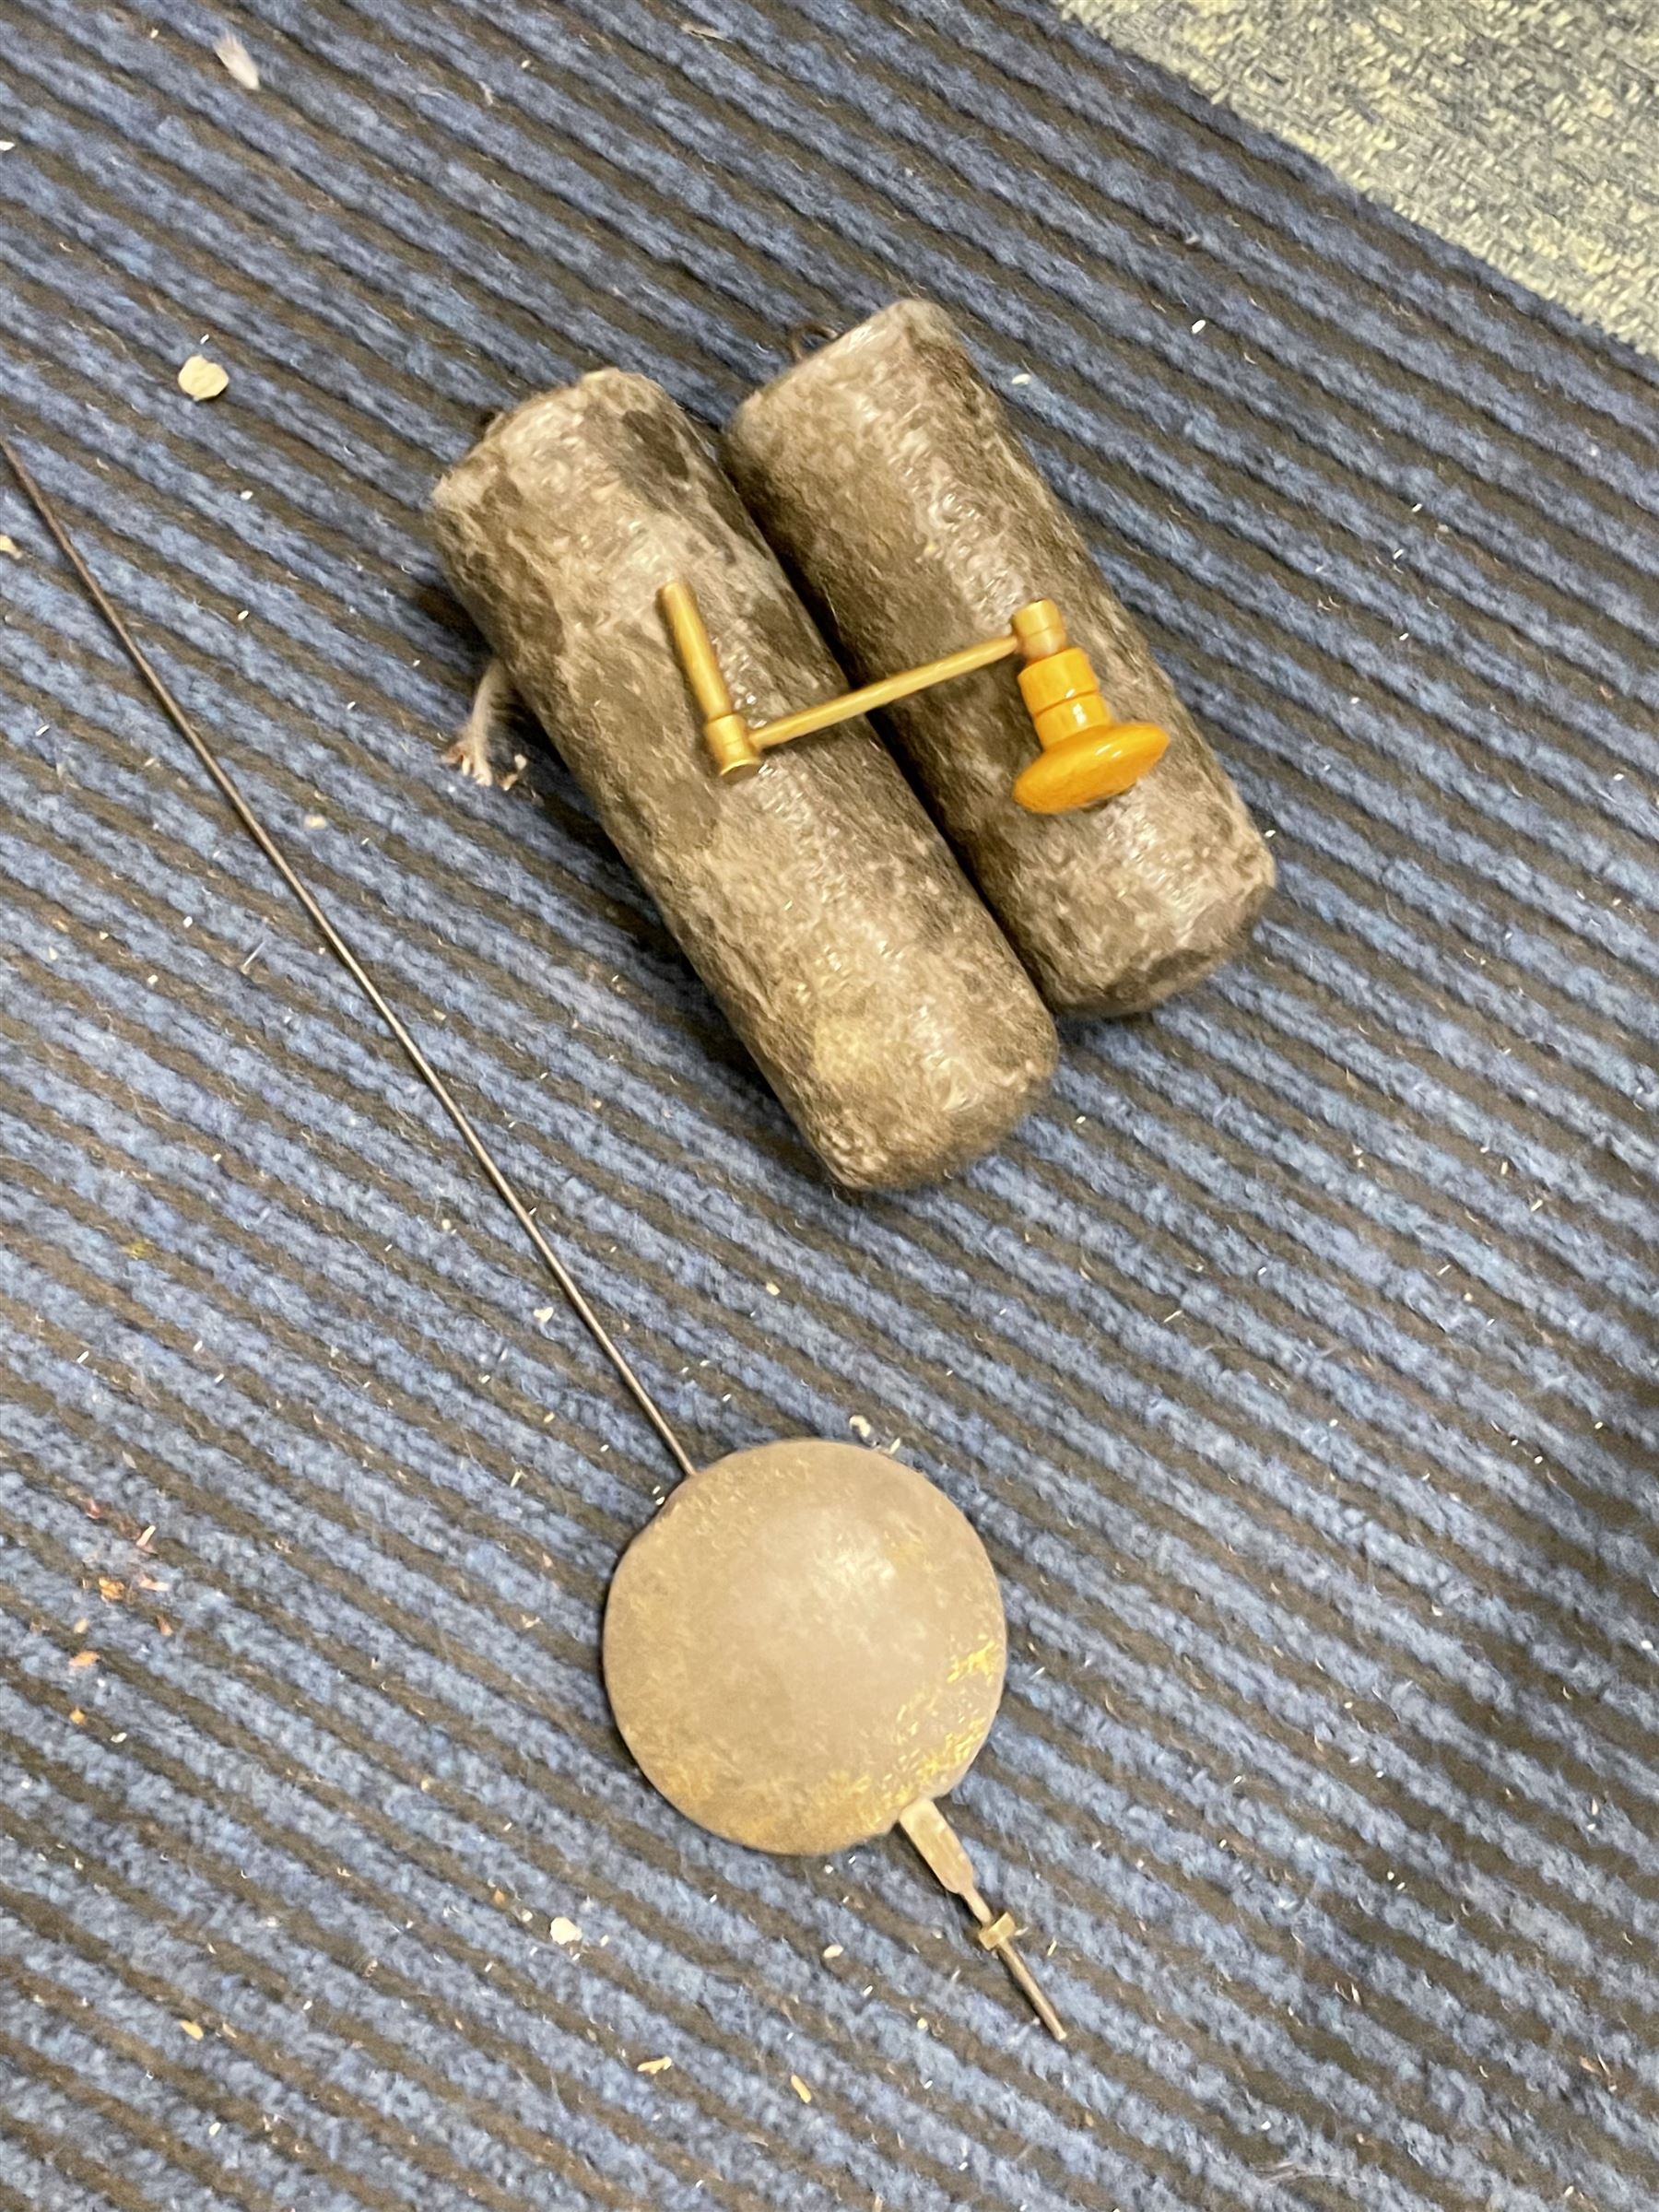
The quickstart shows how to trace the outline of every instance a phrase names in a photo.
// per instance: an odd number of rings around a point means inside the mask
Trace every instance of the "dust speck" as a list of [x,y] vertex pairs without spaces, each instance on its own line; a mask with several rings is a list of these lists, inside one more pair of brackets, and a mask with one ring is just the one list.
[[253,91],[259,89],[261,80],[258,68],[243,41],[233,33],[228,33],[216,42],[214,52],[231,77],[245,90]]

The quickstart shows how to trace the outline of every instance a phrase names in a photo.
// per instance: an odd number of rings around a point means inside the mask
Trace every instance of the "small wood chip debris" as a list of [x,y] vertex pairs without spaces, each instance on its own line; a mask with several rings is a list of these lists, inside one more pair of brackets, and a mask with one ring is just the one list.
[[22,557],[21,550],[9,535],[0,534],[0,554],[14,560],[20,560]]
[[790,2085],[797,2096],[804,2104],[810,2104],[813,2100],[813,2092],[806,2083],[798,2074],[792,2074],[790,2077]]
[[191,2040],[198,2041],[204,2039],[205,2031],[202,2026],[194,2020],[181,2018],[178,2024],[182,2030]]
[[239,85],[248,91],[259,90],[260,78],[258,68],[243,41],[233,33],[228,33],[216,42],[214,52],[227,71]]
[[213,400],[228,388],[229,378],[223,367],[198,354],[190,356],[179,371],[177,380],[180,389],[196,402]]
[[561,1915],[552,1918],[549,1924],[549,1936],[551,1941],[561,1946],[570,1946],[581,1941],[582,1932],[578,1924],[567,1917]]
[[674,2062],[671,2056],[662,2055],[641,2062],[636,2065],[636,2071],[641,2075],[655,2076],[673,2067]]
[[114,1604],[123,1602],[126,1594],[124,1584],[114,1577],[100,1575],[98,1579],[98,1586],[100,1596],[106,1603]]
[[98,1664],[99,1654],[95,1649],[83,1649],[71,1657],[68,1664],[72,1670],[81,1670],[94,1666]]

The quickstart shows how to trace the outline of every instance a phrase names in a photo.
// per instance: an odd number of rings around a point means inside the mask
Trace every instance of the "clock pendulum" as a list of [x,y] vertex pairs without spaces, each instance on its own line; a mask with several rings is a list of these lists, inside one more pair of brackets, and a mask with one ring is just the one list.
[[[438,1103],[576,1315],[606,1357],[684,1479],[622,1554],[608,1593],[603,1632],[604,1677],[619,1730],[644,1774],[688,1819],[738,1843],[771,1853],[824,1854],[902,1829],[943,1886],[971,1913],[979,1942],[1000,1958],[1049,2032],[1064,2041],[1065,2030],[1017,1946],[1014,1921],[982,1897],[968,1853],[937,1803],[966,1773],[993,1724],[1003,1688],[1006,1632],[994,1573],[981,1540],[955,1505],[920,1473],[873,1449],[794,1438],[739,1451],[700,1468],[443,1078],[155,668],[15,449],[0,440],[0,453],[147,687]],[[1025,1010],[1015,998],[1009,1022],[1017,1031]]]

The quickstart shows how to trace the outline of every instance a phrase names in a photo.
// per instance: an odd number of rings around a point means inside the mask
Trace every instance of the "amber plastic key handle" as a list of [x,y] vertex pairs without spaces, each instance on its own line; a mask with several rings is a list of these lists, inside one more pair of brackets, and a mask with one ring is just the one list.
[[1117,722],[1101,695],[1087,653],[1069,643],[1063,618],[1055,603],[1045,599],[1028,603],[1014,613],[1011,629],[1023,662],[1017,679],[1041,749],[1014,781],[1012,796],[1030,812],[1057,814],[1090,806],[1127,790],[1160,759],[1170,741],[1162,726],[1144,721]]
[[763,724],[752,726],[738,713],[690,584],[677,578],[659,592],[659,606],[702,720],[705,743],[723,779],[753,772],[767,749],[848,721],[924,689],[1007,659],[1020,657],[1019,686],[1041,750],[1013,782],[1013,797],[1030,812],[1057,814],[1094,806],[1128,789],[1160,759],[1169,742],[1167,732],[1152,723],[1115,721],[1101,696],[1086,653],[1069,644],[1060,610],[1051,600],[1035,600],[1016,610],[1009,631]]

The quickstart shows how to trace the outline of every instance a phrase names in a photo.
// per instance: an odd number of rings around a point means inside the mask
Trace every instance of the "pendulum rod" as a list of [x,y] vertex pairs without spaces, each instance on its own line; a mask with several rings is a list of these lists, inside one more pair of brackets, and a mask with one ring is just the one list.
[[1009,1912],[994,1913],[979,1890],[969,1853],[935,1802],[921,1798],[900,1813],[899,1823],[944,1888],[965,1902],[977,1924],[977,1938],[982,1948],[996,1953],[1042,2025],[1058,2042],[1067,2041],[1067,2030],[1016,1945],[1017,1925]]
[[325,944],[382,1021],[416,1073],[443,1110],[500,1198],[512,1214],[568,1304],[608,1361],[665,1447],[683,1477],[697,1470],[672,1425],[606,1328],[472,1122],[369,972],[255,813],[246,797],[179,703],[88,566],[46,495],[10,442],[0,438],[0,453],[91,600],[162,710],[183,737],[241,824],[294,895]]

